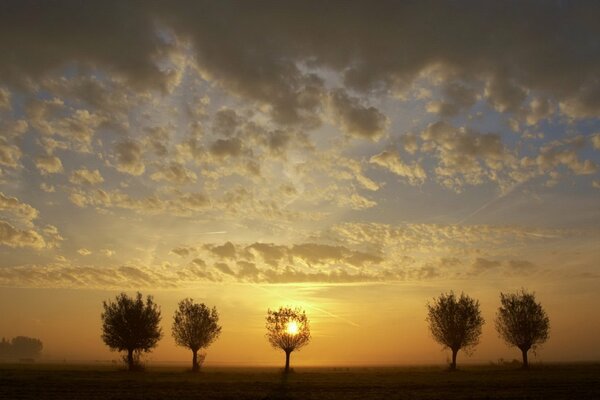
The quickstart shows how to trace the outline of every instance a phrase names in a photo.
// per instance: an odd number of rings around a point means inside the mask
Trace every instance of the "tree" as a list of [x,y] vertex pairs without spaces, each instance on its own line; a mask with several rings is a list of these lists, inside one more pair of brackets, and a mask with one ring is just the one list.
[[187,298],[179,302],[178,307],[174,315],[174,319],[172,327],[172,334],[177,345],[189,348],[193,352],[192,365],[192,371],[197,372],[200,367],[197,354],[200,349],[206,348],[217,339],[221,332],[221,326],[218,325],[219,316],[215,307],[209,309],[204,303],[196,304],[191,298]]
[[270,343],[273,347],[282,349],[286,355],[285,373],[289,373],[290,355],[293,351],[299,350],[310,342],[310,332],[309,323],[305,311],[298,308],[281,307],[276,311],[269,309],[266,318],[267,337]]
[[101,315],[102,323],[102,338],[111,350],[126,351],[127,353],[124,359],[127,363],[129,370],[133,370],[139,367],[139,356],[141,352],[149,352],[155,347],[162,336],[162,331],[159,325],[161,318],[160,307],[153,302],[152,296],[147,296],[146,302],[143,301],[142,294],[138,292],[134,299],[122,293],[113,301],[103,302],[104,311]]
[[18,336],[9,341],[4,338],[0,342],[0,359],[13,359],[32,360],[39,357],[43,348],[43,344],[39,339],[22,336]]
[[507,344],[515,346],[521,350],[523,359],[523,368],[529,368],[527,352],[531,349],[535,349],[549,338],[549,319],[541,304],[536,302],[534,294],[521,289],[521,291],[516,293],[500,293],[501,304],[496,317],[495,325],[500,337],[504,339]]
[[468,353],[478,344],[484,322],[479,309],[479,302],[462,293],[458,299],[452,291],[447,294],[441,294],[439,298],[434,298],[433,303],[427,303],[428,313],[427,320],[433,337],[436,341],[452,351],[452,362],[450,368],[456,370],[456,357],[459,350],[464,348]]

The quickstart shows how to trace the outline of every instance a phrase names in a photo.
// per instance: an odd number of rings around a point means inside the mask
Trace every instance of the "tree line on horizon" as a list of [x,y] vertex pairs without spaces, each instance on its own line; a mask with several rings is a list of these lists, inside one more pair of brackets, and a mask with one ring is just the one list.
[[[160,308],[149,294],[144,301],[142,293],[138,292],[135,297],[130,297],[125,293],[121,293],[113,300],[103,301],[102,326],[102,339],[111,350],[124,352],[123,359],[129,370],[141,369],[140,355],[151,351],[163,336],[160,325],[161,317]],[[455,371],[457,355],[461,349],[470,355],[479,341],[485,321],[481,315],[478,301],[463,293],[459,297],[452,291],[440,295],[427,304],[427,316],[430,332],[435,341],[452,352],[450,369]],[[536,301],[534,294],[522,289],[515,293],[500,293],[500,306],[496,314],[495,325],[498,334],[508,345],[522,350],[522,368],[529,368],[528,351],[536,349],[549,338],[549,318],[540,303]],[[173,317],[171,332],[176,344],[192,351],[192,371],[198,373],[206,355],[205,350],[219,337],[222,327],[218,324],[219,316],[216,307],[210,308],[203,303],[196,303],[189,297],[179,302]],[[300,308],[281,307],[277,310],[268,309],[266,319],[266,336],[272,347],[283,350],[286,358],[284,372],[290,372],[290,356],[293,351],[299,350],[310,342],[310,327],[306,312]]]
[[38,339],[24,336],[17,336],[8,341],[4,336],[0,342],[0,360],[30,360],[32,361],[40,357],[43,346],[42,341]]

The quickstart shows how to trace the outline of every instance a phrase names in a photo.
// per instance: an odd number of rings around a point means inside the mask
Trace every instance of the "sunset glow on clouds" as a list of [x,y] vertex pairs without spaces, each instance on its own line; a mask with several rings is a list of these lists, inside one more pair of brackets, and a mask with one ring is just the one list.
[[[594,3],[418,2],[149,2],[17,2],[0,5],[0,287],[28,297],[29,289],[82,289],[81,297],[102,291],[180,291],[185,298],[193,287],[198,298],[220,307],[208,293],[220,287],[237,299],[235,284],[248,290],[257,286],[279,293],[253,308],[258,316],[256,341],[262,340],[262,313],[279,297],[313,303],[317,320],[331,314],[355,321],[342,299],[329,307],[318,302],[321,295],[335,300],[339,291],[352,290],[368,304],[374,285],[410,287],[411,298],[421,306],[440,291],[478,289],[495,301],[499,292],[525,287],[544,295],[548,304],[580,304],[569,292],[596,301],[600,253],[600,96],[599,5]],[[582,351],[573,347],[565,357],[579,357]],[[310,288],[305,300],[295,291]],[[488,305],[491,322],[496,303]]]

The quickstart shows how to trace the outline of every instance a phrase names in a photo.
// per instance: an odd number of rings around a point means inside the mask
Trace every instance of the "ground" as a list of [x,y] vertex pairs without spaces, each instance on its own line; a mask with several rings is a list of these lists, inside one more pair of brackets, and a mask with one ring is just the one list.
[[113,366],[33,365],[0,364],[0,399],[177,399],[384,399],[600,399],[600,363],[536,365],[527,372],[511,365],[467,366],[458,371],[451,372],[441,367],[347,368],[299,368],[286,377],[278,369],[254,368],[207,368],[199,374],[193,374],[180,367],[154,367],[142,372],[128,372]]

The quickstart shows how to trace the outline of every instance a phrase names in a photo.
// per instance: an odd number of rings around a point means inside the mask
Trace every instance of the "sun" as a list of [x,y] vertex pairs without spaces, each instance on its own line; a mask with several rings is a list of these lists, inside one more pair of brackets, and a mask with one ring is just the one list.
[[295,335],[298,334],[299,330],[299,327],[297,322],[295,321],[290,321],[289,323],[288,321],[286,328],[286,332],[291,335]]

